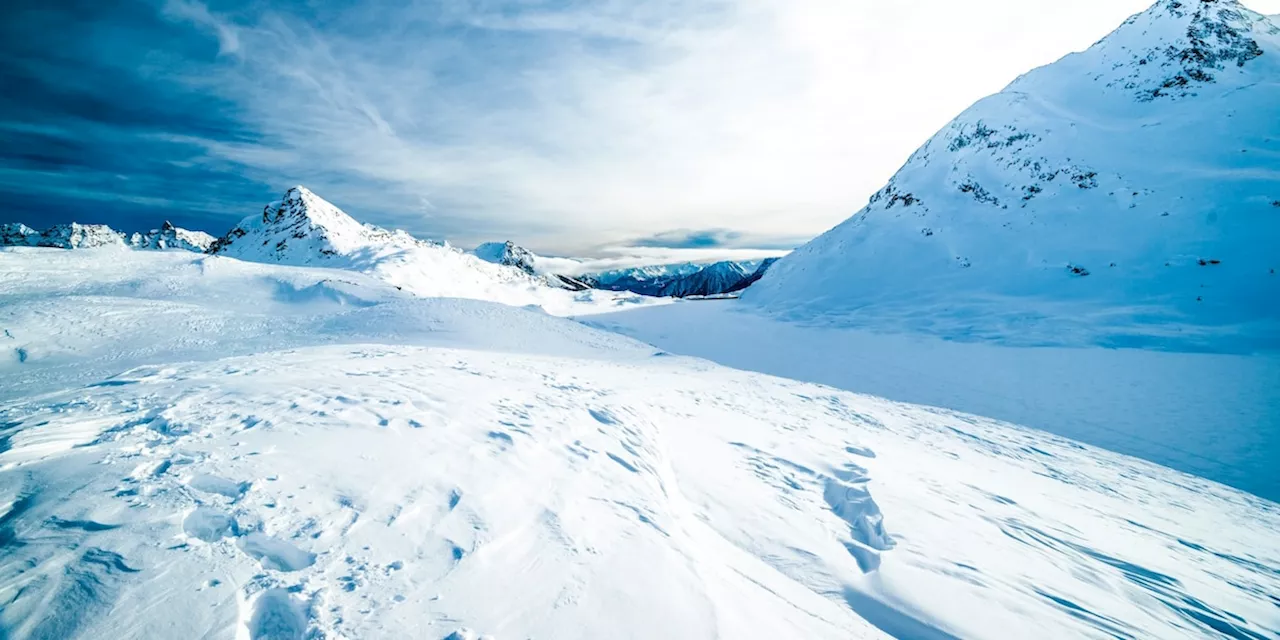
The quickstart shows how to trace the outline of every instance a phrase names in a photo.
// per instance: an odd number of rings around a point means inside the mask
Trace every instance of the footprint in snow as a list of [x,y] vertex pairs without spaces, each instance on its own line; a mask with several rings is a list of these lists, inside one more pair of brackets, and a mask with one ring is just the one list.
[[292,596],[285,588],[273,588],[262,592],[253,602],[249,609],[248,619],[244,621],[250,640],[302,640],[307,630],[308,618],[305,605]]

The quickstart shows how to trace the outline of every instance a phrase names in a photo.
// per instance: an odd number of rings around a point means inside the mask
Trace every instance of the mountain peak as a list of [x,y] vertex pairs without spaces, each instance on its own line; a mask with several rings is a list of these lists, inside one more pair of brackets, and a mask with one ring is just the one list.
[[479,245],[472,253],[487,262],[515,267],[531,275],[536,274],[537,255],[509,240],[504,242],[490,242]]
[[[1145,11],[1133,16],[1087,51],[1067,58],[1084,58],[1076,62],[1092,70],[1091,78],[1109,88],[1124,90],[1141,101],[1184,98],[1209,85],[1243,83],[1248,81],[1243,72],[1245,66],[1273,48],[1280,30],[1265,16],[1250,10],[1235,0],[1160,0]],[[1024,83],[1026,76],[1013,84]]]
[[337,207],[300,185],[289,189],[280,200],[268,204],[261,215],[246,218],[213,244],[208,252],[249,260],[282,262],[292,264],[308,264],[341,256],[350,257],[358,252],[411,246],[419,242],[401,232],[393,232],[360,223]]

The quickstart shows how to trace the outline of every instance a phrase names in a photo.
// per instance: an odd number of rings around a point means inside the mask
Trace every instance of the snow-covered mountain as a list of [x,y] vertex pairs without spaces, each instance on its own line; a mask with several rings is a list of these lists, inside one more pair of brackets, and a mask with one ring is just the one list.
[[[902,638],[1273,637],[1280,624],[1274,597],[1280,590],[1280,505],[1196,477],[1009,423],[716,366],[545,314],[482,301],[420,297],[353,270],[249,262],[181,251],[55,251],[17,247],[0,256],[0,410],[0,638],[465,638],[650,639]],[[755,342],[740,342],[737,351],[768,350]]]
[[747,288],[762,278],[769,268],[776,262],[777,258],[769,258],[761,261],[749,261],[745,262],[723,261],[708,265],[694,272],[672,280],[661,288],[659,295],[675,297],[712,296],[737,292]]
[[618,291],[629,291],[650,296],[682,297],[700,295],[713,295],[738,291],[755,282],[777,258],[769,258],[761,260],[731,260],[708,263],[683,262],[679,263],[622,268],[581,276],[582,280],[597,288]]
[[127,246],[137,249],[164,250],[184,250],[204,253],[216,239],[207,233],[179,228],[166,221],[161,228],[144,233],[134,233],[126,238],[124,234],[105,225],[72,223],[57,225],[42,232],[38,232],[22,223],[7,223],[0,226],[0,246],[34,246],[70,249],[112,246]]
[[515,267],[531,275],[536,273],[535,265],[538,258],[533,253],[523,247],[516,245],[511,241],[491,242],[479,245],[473,252],[479,258],[487,262]]
[[660,295],[674,297],[704,296],[725,293],[746,278],[750,273],[740,264],[729,261],[722,261],[707,266],[694,273],[682,277],[669,283],[662,288]]
[[40,233],[24,224],[20,223],[5,223],[0,225],[0,246],[36,246],[39,239]]
[[169,221],[165,221],[161,228],[144,233],[133,233],[129,238],[128,243],[131,247],[139,249],[168,250],[183,250],[203,253],[208,250],[217,239],[208,233],[197,231],[192,231],[173,226]]
[[293,265],[317,264],[330,266],[365,261],[392,251],[410,249],[433,245],[416,239],[402,231],[390,231],[361,223],[301,185],[288,190],[282,199],[268,204],[262,214],[247,217],[216,241],[209,249],[208,253],[257,262],[274,262]]
[[582,279],[598,288],[616,291],[628,291],[651,296],[660,296],[663,288],[682,277],[695,273],[706,265],[689,262],[681,263],[627,267],[584,275]]
[[972,338],[988,337],[1046,343],[1093,341],[1114,345],[1150,344],[1214,349],[1280,344],[1280,278],[1275,272],[1280,266],[1280,116],[1280,30],[1273,21],[1230,0],[1161,0],[1088,49],[1031,72],[968,109],[921,147],[860,213],[780,261],[745,297],[786,316],[838,318],[853,323],[883,323]]
[[298,186],[288,190],[282,199],[268,204],[262,214],[247,217],[211,245],[208,253],[248,261],[303,266],[324,266],[369,274],[411,293],[426,297],[454,297],[488,300],[516,306],[533,305],[556,314],[583,313],[643,302],[638,296],[599,295],[603,292],[582,291],[570,281],[533,275],[519,267],[491,263],[447,244],[418,239],[401,230],[391,231],[360,222],[306,188]]
[[53,226],[40,233],[22,223],[7,223],[0,226],[0,246],[31,246],[69,249],[117,246],[125,246],[126,242],[124,235],[105,225],[92,224],[86,225],[72,222]]
[[513,267],[540,279],[550,286],[573,291],[584,291],[593,287],[588,284],[572,276],[551,271],[557,266],[577,261],[562,259],[545,259],[511,241],[483,243],[471,252],[485,262]]

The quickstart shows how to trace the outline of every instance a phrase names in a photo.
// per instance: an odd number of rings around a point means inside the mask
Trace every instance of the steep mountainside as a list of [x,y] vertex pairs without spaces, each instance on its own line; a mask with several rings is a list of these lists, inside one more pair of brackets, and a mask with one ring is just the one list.
[[1001,92],[976,103],[921,147],[861,212],[784,259],[744,297],[790,317],[909,327],[968,339],[989,338],[1030,343],[1092,343],[1228,350],[1280,345],[1280,276],[1280,116],[1280,31],[1273,22],[1231,0],[1162,0],[1087,50],[1021,76]]

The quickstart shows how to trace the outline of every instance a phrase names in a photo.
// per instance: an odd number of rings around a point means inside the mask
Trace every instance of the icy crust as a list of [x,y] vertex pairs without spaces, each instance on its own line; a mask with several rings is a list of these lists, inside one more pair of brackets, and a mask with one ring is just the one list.
[[1031,344],[1096,344],[1191,349],[1280,347],[1280,277],[1280,255],[1271,248],[1280,234],[1274,141],[1280,138],[1280,120],[1273,116],[1280,92],[1280,32],[1270,20],[1233,2],[1161,2],[1131,20],[1088,50],[1026,74],[1001,92],[976,103],[923,145],[862,211],[781,261],[744,296],[788,317],[904,327],[968,339],[1006,339]]

